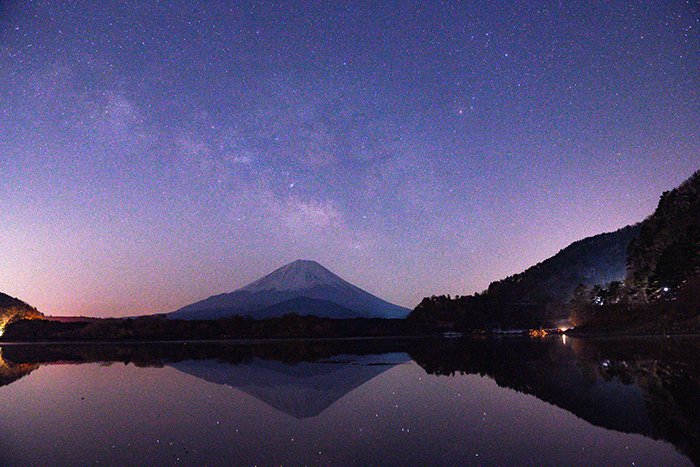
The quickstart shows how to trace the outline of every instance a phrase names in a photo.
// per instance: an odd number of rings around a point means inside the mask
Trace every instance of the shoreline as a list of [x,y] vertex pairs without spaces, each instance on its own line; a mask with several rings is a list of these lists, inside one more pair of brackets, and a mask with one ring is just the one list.
[[632,333],[616,332],[594,331],[584,331],[571,333],[567,332],[562,333],[569,338],[585,338],[589,339],[596,338],[637,338],[652,337],[661,338],[684,337],[700,337],[700,332],[665,333]]
[[[297,337],[283,338],[277,337],[263,338],[203,339],[180,339],[166,340],[162,339],[150,340],[84,340],[0,341],[0,347],[19,346],[38,346],[59,345],[74,346],[95,345],[176,345],[199,344],[222,344],[245,345],[295,343],[306,342],[341,342],[364,341],[390,341],[436,339],[456,343],[466,340],[499,340],[504,338],[511,339],[539,339],[523,335],[512,336],[496,335],[466,335],[456,338],[445,337],[439,334],[424,335],[365,336],[343,337]],[[700,333],[660,334],[662,333],[641,334],[573,333],[549,334],[543,338],[553,338],[563,336],[568,338],[592,340],[615,339],[641,339],[652,338],[656,339],[685,338],[700,338]]]
[[201,339],[181,339],[165,340],[161,339],[153,340],[78,340],[44,341],[0,341],[0,347],[7,346],[36,345],[137,345],[198,344],[204,344],[208,343],[219,344],[242,344],[240,345],[275,343],[286,343],[311,341],[316,342],[359,341],[368,341],[389,340],[393,341],[404,340],[413,340],[435,338],[442,337],[435,335],[417,335],[413,336],[399,335],[393,336],[366,336],[344,337],[297,337],[283,338],[277,337],[263,338]]

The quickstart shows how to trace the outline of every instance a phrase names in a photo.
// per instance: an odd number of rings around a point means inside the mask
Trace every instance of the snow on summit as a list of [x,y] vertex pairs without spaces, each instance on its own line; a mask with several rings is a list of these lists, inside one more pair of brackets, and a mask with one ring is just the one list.
[[173,319],[215,319],[237,315],[260,319],[282,316],[287,314],[310,315],[340,319],[357,318],[405,318],[410,310],[385,301],[344,280],[315,261],[307,260],[296,260],[245,286],[230,293],[219,294],[186,306],[167,315]]
[[242,291],[252,292],[271,291],[284,291],[309,289],[319,286],[334,286],[343,288],[354,287],[315,261],[299,259],[282,267],[263,277],[240,289]]

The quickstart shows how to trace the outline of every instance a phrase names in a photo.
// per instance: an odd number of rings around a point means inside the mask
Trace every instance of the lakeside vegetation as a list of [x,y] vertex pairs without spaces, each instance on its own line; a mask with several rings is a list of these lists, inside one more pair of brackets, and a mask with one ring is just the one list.
[[44,320],[18,321],[7,327],[2,339],[9,342],[74,341],[124,341],[242,339],[277,338],[281,339],[322,337],[327,338],[403,336],[414,335],[420,331],[408,321],[400,319],[336,319],[290,314],[282,317],[259,320],[243,317],[235,317],[212,320],[176,320],[158,316],[117,319],[102,319],[86,321],[68,322]]

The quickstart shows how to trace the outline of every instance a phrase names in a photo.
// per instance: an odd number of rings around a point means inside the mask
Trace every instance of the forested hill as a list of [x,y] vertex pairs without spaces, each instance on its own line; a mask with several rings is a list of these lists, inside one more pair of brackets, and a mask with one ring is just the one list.
[[674,190],[662,194],[657,208],[654,213],[642,222],[639,236],[631,242],[628,252],[628,266],[626,278],[623,284],[612,284],[607,288],[602,283],[587,294],[580,294],[572,308],[572,318],[580,333],[652,334],[693,333],[700,332],[700,171],[698,171]]
[[4,330],[5,326],[11,322],[23,319],[31,319],[42,318],[45,316],[35,308],[23,301],[0,292],[0,336]]
[[686,284],[689,280],[700,275],[700,170],[694,173],[691,177],[676,188],[662,194],[657,208],[653,214],[643,221],[639,237],[632,242],[629,249],[627,277],[625,283],[628,295],[637,303],[661,298]]
[[597,235],[573,243],[552,257],[522,272],[491,284],[485,293],[453,298],[446,296],[434,296],[425,298],[413,311],[409,317],[419,325],[431,328],[484,329],[499,325],[505,328],[551,325],[569,317],[568,303],[579,285],[590,287],[596,284],[622,280],[625,276],[628,244],[639,234],[639,225],[624,227],[614,232]]
[[519,303],[530,304],[567,303],[573,296],[573,292],[580,283],[590,288],[595,284],[605,284],[612,281],[621,280],[625,277],[627,258],[627,249],[633,239],[639,234],[640,225],[636,224],[618,230],[614,232],[601,234],[572,243],[552,257],[520,273],[490,284],[487,293],[493,301],[508,304],[515,304]]
[[0,310],[3,310],[13,308],[20,310],[32,311],[36,311],[36,309],[23,301],[8,295],[0,292]]

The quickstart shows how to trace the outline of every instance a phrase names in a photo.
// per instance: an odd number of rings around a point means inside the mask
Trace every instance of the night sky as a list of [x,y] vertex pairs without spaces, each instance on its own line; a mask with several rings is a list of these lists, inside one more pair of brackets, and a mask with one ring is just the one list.
[[653,212],[661,192],[673,188],[700,167],[700,4],[696,1],[623,2],[230,2],[236,6],[207,2],[0,2],[0,291],[21,298],[48,314],[108,316],[170,311],[213,294],[229,292],[297,258],[314,259],[352,283],[396,304],[413,307],[427,294],[469,294],[551,256],[575,240],[637,222]]

